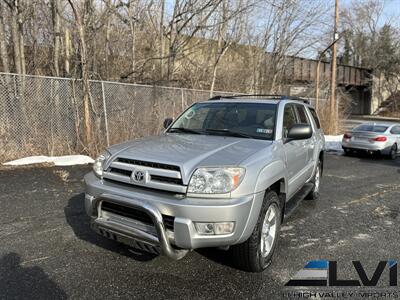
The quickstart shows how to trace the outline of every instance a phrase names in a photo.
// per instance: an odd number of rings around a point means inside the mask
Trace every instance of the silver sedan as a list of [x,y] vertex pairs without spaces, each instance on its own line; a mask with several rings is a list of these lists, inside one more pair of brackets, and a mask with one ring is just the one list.
[[343,135],[342,147],[346,155],[356,151],[366,151],[369,153],[374,153],[386,155],[395,160],[399,153],[400,141],[400,124],[369,123],[365,123],[358,126]]

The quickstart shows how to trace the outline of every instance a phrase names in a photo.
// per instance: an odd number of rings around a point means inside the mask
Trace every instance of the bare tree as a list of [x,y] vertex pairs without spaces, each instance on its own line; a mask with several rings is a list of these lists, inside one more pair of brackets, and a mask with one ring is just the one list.
[[53,37],[54,41],[53,50],[53,59],[54,75],[58,77],[59,75],[60,77],[59,61],[60,53],[60,41],[61,37],[60,26],[61,25],[60,20],[60,1],[58,0],[52,0],[51,3],[52,18],[53,26]]
[[123,21],[124,24],[128,25],[130,33],[130,60],[131,64],[130,73],[135,79],[137,59],[136,54],[136,46],[137,24],[139,21],[140,10],[139,5],[140,0],[129,0],[126,2],[120,1],[116,7],[123,7],[123,12],[118,14],[119,18]]
[[9,64],[7,47],[7,43],[5,31],[5,17],[4,4],[0,2],[0,54],[2,65],[4,72],[9,73],[10,71]]
[[106,20],[105,39],[104,50],[105,78],[108,79],[109,77],[109,59],[110,45],[110,41],[112,14],[112,2],[111,0],[107,0],[106,2],[107,12]]
[[159,43],[160,43],[159,47],[160,67],[160,74],[161,80],[164,76],[164,51],[165,43],[164,38],[165,34],[164,29],[164,24],[165,4],[165,0],[161,0],[161,6],[159,28]]
[[175,0],[172,17],[168,23],[166,37],[167,35],[168,43],[167,80],[169,81],[173,80],[175,69],[175,64],[177,59],[184,56],[188,46],[194,36],[202,27],[207,26],[207,22],[220,4],[221,4],[222,0],[209,0],[205,1],[197,0],[189,1]]
[[293,1],[287,0],[273,0],[267,2],[270,12],[265,24],[266,28],[262,42],[262,47],[268,53],[265,57],[265,63],[266,67],[264,75],[265,85],[267,91],[274,92],[279,92],[282,87],[281,83],[287,66],[289,62],[288,56],[295,56],[301,53],[317,41],[318,37],[311,33],[319,27],[321,27],[320,19],[327,14],[327,9],[324,1],[320,1],[316,0],[311,2],[302,0]]
[[85,26],[85,22],[90,4],[87,0],[83,6],[83,7],[78,8],[73,0],[68,0],[74,15],[79,36],[79,47],[80,51],[81,71],[82,75],[83,95],[83,100],[84,132],[85,132],[84,137],[85,146],[90,150],[92,137],[90,115],[90,94],[89,77],[89,73],[87,61],[87,50],[86,43]]
[[21,0],[5,0],[5,2],[8,6],[11,12],[11,32],[12,40],[14,51],[13,50],[14,57],[14,61],[15,69],[18,74],[25,74],[25,64],[24,49],[23,28],[22,9],[21,4]]
[[246,26],[243,18],[244,12],[250,8],[251,4],[244,5],[242,0],[236,1],[236,6],[234,1],[227,0],[223,0],[222,4],[220,7],[220,19],[218,20],[217,31],[217,46],[215,50],[215,56],[212,67],[212,76],[210,88],[210,96],[212,96],[214,91],[215,85],[217,78],[217,74],[219,65],[225,54],[229,48],[233,43],[239,43],[243,36],[244,28]]
[[71,41],[70,30],[67,28],[65,28],[64,33],[64,53],[65,61],[64,59],[65,76],[69,77],[70,75],[70,59],[72,48]]

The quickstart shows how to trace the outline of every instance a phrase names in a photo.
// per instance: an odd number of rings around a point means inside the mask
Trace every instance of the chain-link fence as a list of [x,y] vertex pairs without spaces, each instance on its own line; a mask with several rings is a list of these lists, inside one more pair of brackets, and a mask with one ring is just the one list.
[[[9,160],[32,155],[60,155],[77,153],[84,149],[81,139],[83,128],[82,82],[73,79],[0,73],[0,163]],[[91,123],[94,145],[90,148],[100,151],[108,145],[139,137],[157,134],[162,130],[163,120],[167,117],[175,117],[190,104],[209,98],[209,91],[166,87],[139,85],[100,81],[90,81],[90,109]],[[214,94],[229,95],[233,93],[217,92]]]

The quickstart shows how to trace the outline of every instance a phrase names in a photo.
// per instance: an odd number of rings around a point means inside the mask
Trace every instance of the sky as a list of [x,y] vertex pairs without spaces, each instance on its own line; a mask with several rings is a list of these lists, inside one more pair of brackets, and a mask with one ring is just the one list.
[[[381,26],[387,23],[397,22],[397,25],[400,25],[400,19],[399,21],[400,15],[400,0],[384,0],[384,8],[383,15],[380,21]],[[364,2],[367,0],[338,0],[340,1],[340,5],[345,6],[349,6],[354,2]],[[334,2],[334,0],[325,0],[328,2]]]

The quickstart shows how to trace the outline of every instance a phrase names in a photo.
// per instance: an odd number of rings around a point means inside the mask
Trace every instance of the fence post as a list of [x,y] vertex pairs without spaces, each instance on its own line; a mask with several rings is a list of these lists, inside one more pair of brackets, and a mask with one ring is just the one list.
[[18,95],[17,86],[17,81],[16,74],[13,75],[14,79],[14,95],[17,100]]
[[107,111],[105,95],[104,85],[104,81],[101,81],[102,93],[103,106],[104,114],[105,127],[106,135],[106,139],[107,147],[108,147],[110,143],[109,142],[109,135],[108,122]]

